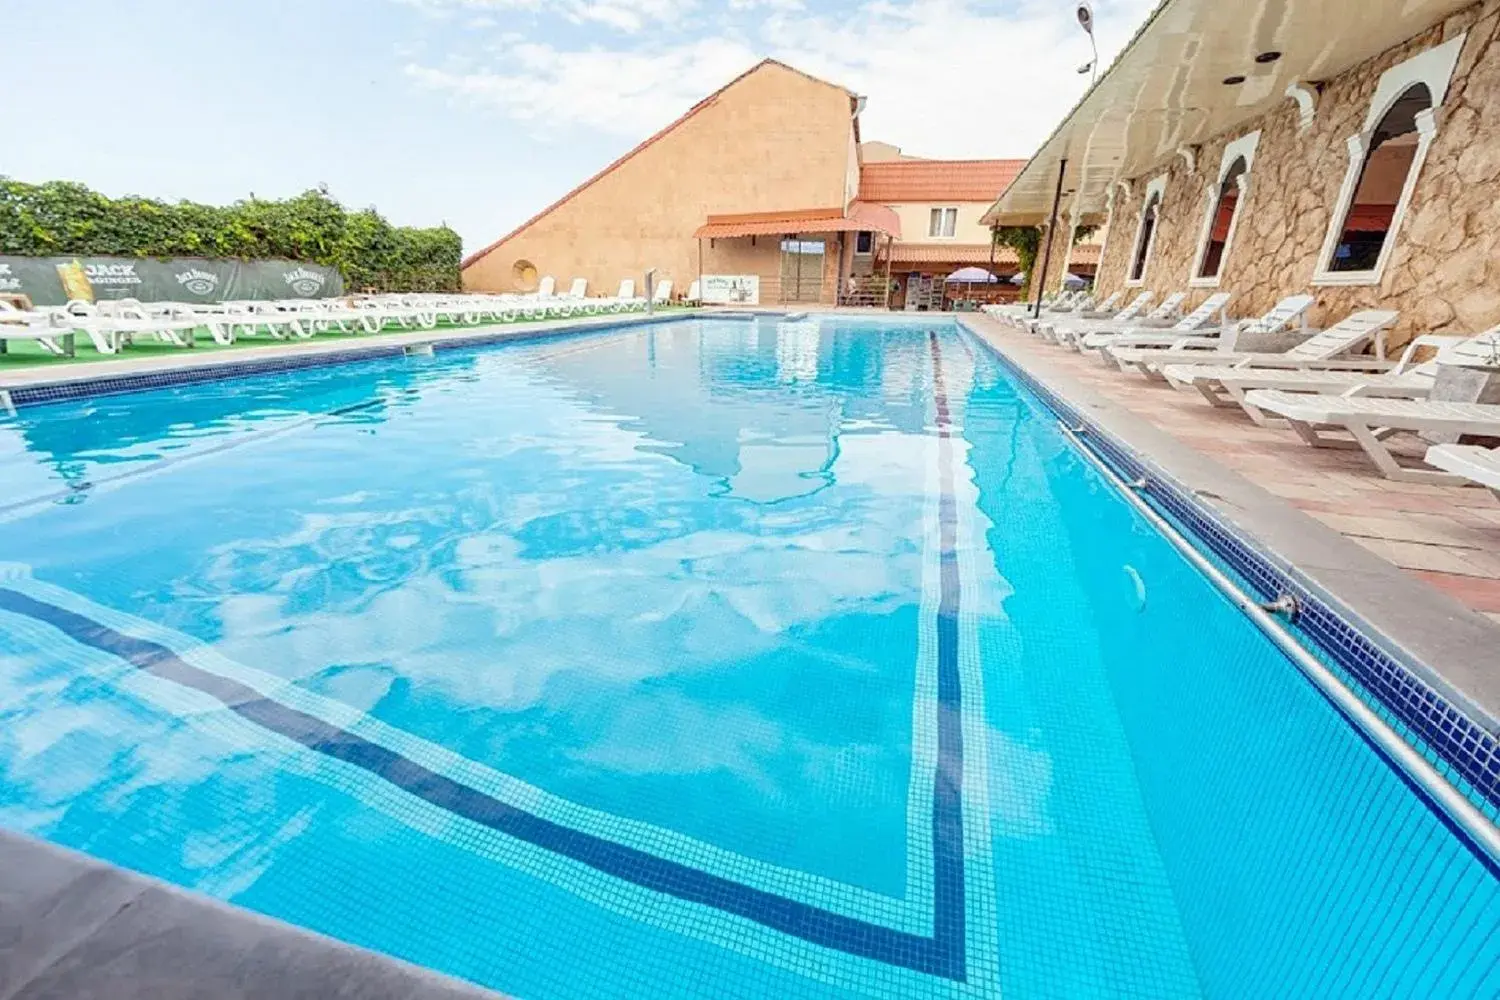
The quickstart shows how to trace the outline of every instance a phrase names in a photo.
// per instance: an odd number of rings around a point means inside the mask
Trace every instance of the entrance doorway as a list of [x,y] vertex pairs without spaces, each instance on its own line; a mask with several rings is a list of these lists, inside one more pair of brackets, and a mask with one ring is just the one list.
[[803,239],[794,235],[782,239],[780,273],[781,299],[782,303],[819,303],[822,299],[824,266],[827,249],[825,241],[818,239]]

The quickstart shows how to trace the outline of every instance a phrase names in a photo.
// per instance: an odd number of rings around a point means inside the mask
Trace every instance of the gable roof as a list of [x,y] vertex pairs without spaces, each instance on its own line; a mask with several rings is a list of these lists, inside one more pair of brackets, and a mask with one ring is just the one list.
[[907,160],[879,161],[862,164],[859,198],[864,201],[891,203],[945,201],[992,203],[1028,162],[1017,160]]
[[[781,68],[818,84],[831,87],[847,94],[851,102],[851,113],[857,112],[860,97],[846,88],[815,76],[775,59],[765,58],[734,78],[694,105],[684,114],[637,145],[552,203],[497,240],[463,259],[461,269],[466,268],[577,196],[622,165],[677,129],[701,112],[714,104],[723,94],[748,77],[770,66]],[[983,200],[990,200],[996,195],[992,193]],[[857,141],[857,121],[856,117],[855,124]]]

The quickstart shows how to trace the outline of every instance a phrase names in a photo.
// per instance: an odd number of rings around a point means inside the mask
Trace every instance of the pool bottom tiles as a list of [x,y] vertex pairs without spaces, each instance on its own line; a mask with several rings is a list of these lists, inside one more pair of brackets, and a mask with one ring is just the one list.
[[[161,426],[145,398],[116,455],[95,441],[67,457],[67,413],[37,436],[64,475],[93,462],[92,483],[140,470],[80,504],[43,506],[25,518],[31,534],[4,538],[0,650],[13,670],[0,814],[8,824],[315,929],[523,996],[1216,996],[1369,995],[1368,965],[1310,979],[1340,934],[1323,910],[1374,936],[1405,918],[1446,917],[1455,930],[1381,959],[1422,981],[1493,945],[1453,901],[1494,900],[1492,879],[1444,839],[1293,670],[1071,453],[1042,409],[953,325],[718,322],[612,333],[564,345],[521,345],[240,382],[231,401],[203,386],[164,391]],[[1386,817],[1424,839],[1400,860],[1469,891],[1419,904],[1390,867],[1370,867],[1343,846],[1351,820]],[[147,568],[118,538],[138,537],[169,495],[180,531]],[[1321,891],[1277,886],[1270,872],[1300,863],[1343,873]],[[1244,787],[1298,840],[1242,816]],[[1252,836],[1217,850],[1213,826],[1233,815]],[[1308,953],[1268,961],[1262,946],[1279,937]],[[1200,610],[1193,633],[1169,629],[1185,606]],[[1384,866],[1398,851],[1383,839],[1367,845]],[[1293,939],[1271,914],[1302,914]]]

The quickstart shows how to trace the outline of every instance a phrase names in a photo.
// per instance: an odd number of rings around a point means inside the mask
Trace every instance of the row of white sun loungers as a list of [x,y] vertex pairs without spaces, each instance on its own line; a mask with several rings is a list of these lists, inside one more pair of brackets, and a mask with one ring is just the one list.
[[[585,280],[575,280],[567,295],[556,295],[551,278],[545,278],[535,295],[451,294],[390,294],[339,299],[230,301],[212,304],[165,302],[144,303],[131,299],[96,304],[76,301],[64,306],[22,310],[0,300],[0,354],[8,341],[29,340],[56,356],[72,356],[78,336],[85,337],[99,354],[114,354],[136,340],[153,339],[179,347],[192,347],[203,330],[217,343],[228,346],[241,336],[267,335],[279,339],[305,339],[331,330],[351,334],[436,328],[441,322],[457,325],[563,318],[644,310],[647,300],[635,294],[635,282],[626,278],[613,297],[587,297]],[[666,279],[655,286],[651,302],[659,306],[671,301],[672,282]]]
[[[1397,481],[1445,484],[1476,483],[1500,493],[1500,451],[1472,445],[1437,444],[1426,450],[1426,468],[1413,468],[1398,461],[1387,443],[1395,434],[1500,437],[1500,405],[1429,399],[1443,364],[1494,366],[1500,358],[1500,326],[1476,335],[1429,335],[1417,337],[1394,363],[1385,358],[1384,336],[1399,316],[1391,310],[1359,310],[1324,331],[1308,331],[1305,317],[1314,300],[1308,295],[1288,296],[1262,317],[1236,322],[1227,320],[1228,293],[1215,293],[1195,310],[1175,320],[1161,307],[1146,313],[1152,294],[1144,291],[1105,321],[1086,318],[1092,313],[1116,307],[1124,297],[1117,294],[1096,306],[1081,293],[1037,317],[1014,307],[988,307],[987,314],[1044,338],[1083,352],[1095,351],[1104,363],[1199,394],[1214,407],[1238,407],[1259,425],[1286,422],[1304,442],[1317,447],[1361,448],[1384,476]],[[1295,336],[1298,342],[1282,352],[1226,350],[1229,339],[1257,333]],[[1171,295],[1161,306],[1174,311],[1187,295]],[[1148,323],[1172,322],[1165,333]]]

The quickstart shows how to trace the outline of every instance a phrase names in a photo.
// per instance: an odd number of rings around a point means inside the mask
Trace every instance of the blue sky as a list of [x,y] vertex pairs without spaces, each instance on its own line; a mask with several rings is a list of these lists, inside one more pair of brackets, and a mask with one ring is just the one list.
[[[212,3],[3,0],[9,78],[29,81],[25,111],[0,142],[0,173],[24,180],[72,179],[108,193],[225,202],[247,195],[284,196],[324,182],[351,208],[373,204],[398,224],[452,224],[472,251],[508,230],[759,59],[771,55],[868,96],[863,136],[896,143],[917,156],[1026,157],[1084,91],[1087,79],[1073,71],[1089,58],[1088,40],[1074,23],[1071,0],[726,0],[216,0]],[[1106,64],[1151,9],[1154,0],[1096,0],[1101,57]]]

